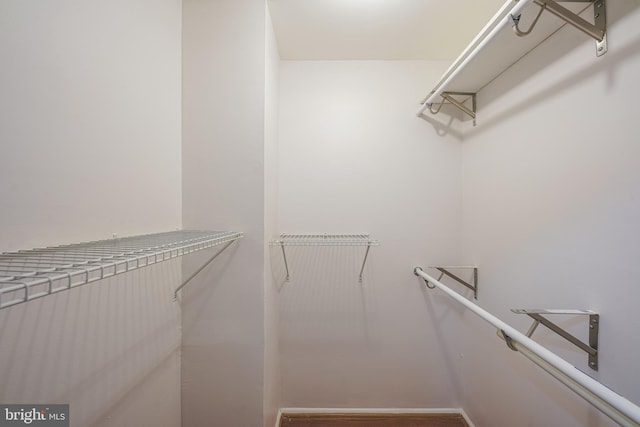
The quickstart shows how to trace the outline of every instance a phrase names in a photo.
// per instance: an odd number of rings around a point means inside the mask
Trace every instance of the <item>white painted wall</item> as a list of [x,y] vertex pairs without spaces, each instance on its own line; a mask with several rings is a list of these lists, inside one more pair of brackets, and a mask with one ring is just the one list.
[[[640,91],[637,80],[640,70],[640,15],[637,2],[608,2],[609,52],[599,60],[594,54],[594,43],[572,28],[565,28],[478,94],[478,127],[465,129],[463,152],[463,261],[480,265],[480,304],[507,322],[526,330],[530,321],[510,313],[509,308],[589,308],[600,313],[600,370],[594,373],[586,366],[586,355],[539,327],[534,338],[632,401],[640,403],[640,375],[636,368],[640,347],[637,331],[640,323],[637,307],[640,245],[640,147],[637,136],[637,101]],[[517,354],[507,350],[492,329],[480,325],[471,314],[459,315],[452,306],[450,318],[461,319],[459,337],[450,343],[451,352],[465,354],[458,368],[464,379],[464,407],[477,426],[517,425],[540,426],[599,426],[612,425],[588,405]],[[556,318],[566,328],[585,339],[587,331],[586,319]]]
[[0,132],[4,162],[0,172],[0,197],[2,201],[0,249],[9,250],[111,237],[115,232],[121,236],[174,229],[181,224],[180,195],[180,0],[119,0],[105,4],[95,2],[7,0],[0,5],[0,57],[3,63],[0,82]]
[[[0,170],[0,250],[5,251],[110,237],[170,230],[181,226],[180,189],[180,61],[181,1],[122,0],[103,2],[5,0],[0,5],[0,94],[0,137],[4,164]],[[0,401],[4,403],[70,403],[72,426],[176,426],[180,420],[179,374],[180,308],[169,298],[180,277],[180,263],[171,261],[0,311]]]
[[[265,0],[266,14],[265,33],[265,109],[264,154],[265,167],[264,176],[264,234],[264,239],[266,243],[278,233],[277,202],[277,158],[278,154],[279,70],[280,57],[268,7]],[[280,408],[281,380],[279,346],[279,315],[276,283],[273,279],[269,250],[264,250],[264,293],[265,297],[264,308],[265,347],[264,370],[264,427],[271,427],[275,425],[278,409]]]
[[[462,148],[458,124],[414,119],[418,98],[447,64],[423,62],[278,62],[264,1],[184,1],[184,144],[180,153],[180,2],[173,0],[45,5],[13,0],[0,3],[0,57],[4,58],[0,83],[0,137],[7,160],[0,170],[0,251],[170,229],[184,227],[241,230],[247,235],[185,290],[182,383],[183,425],[200,426],[214,421],[221,425],[271,425],[276,406],[463,406],[477,425],[602,426],[611,424],[502,344],[491,331],[437,293],[423,290],[411,271],[415,265],[474,263],[480,266],[480,304],[525,330],[528,322],[509,313],[511,307],[565,307],[594,309],[602,314],[600,381],[640,403],[639,378],[634,366],[638,351],[636,314],[639,236],[638,151],[633,129],[638,70],[638,12],[634,2],[609,4],[611,52],[599,60],[593,56],[593,42],[567,28],[479,94],[478,128],[466,128]],[[213,252],[190,255],[182,264],[173,261],[5,310],[0,313],[0,402],[70,402],[73,426],[180,425],[180,308],[166,296]],[[288,251],[292,280],[286,284],[280,251],[265,251],[265,240],[278,232],[368,232],[382,243],[371,250],[362,286],[357,280],[363,248],[299,248]],[[540,329],[535,336],[579,367],[586,357]],[[563,318],[562,325],[584,336],[585,323]]]
[[460,384],[451,382],[453,366],[441,346],[450,337],[448,324],[441,325],[442,307],[429,302],[412,272],[413,266],[455,262],[459,256],[461,189],[460,158],[461,149],[454,126],[450,135],[438,136],[445,128],[414,117],[422,93],[446,69],[446,63],[414,61],[299,61],[283,61],[280,65],[280,105],[278,163],[279,229],[287,233],[344,233],[367,232],[382,243],[370,251],[362,285],[357,280],[365,248],[287,248],[292,280],[285,284],[282,254],[278,247],[270,251],[279,290],[281,326],[282,405],[289,407],[429,407],[456,406]]
[[[265,241],[265,7],[264,0],[205,1],[183,0],[183,221],[185,228],[208,228],[243,231],[245,237],[196,278],[187,288],[183,296],[182,384],[183,426],[223,425],[228,426],[257,426],[263,424],[265,368],[265,318],[264,261]],[[183,263],[185,278],[207,258],[204,254],[200,259]]]

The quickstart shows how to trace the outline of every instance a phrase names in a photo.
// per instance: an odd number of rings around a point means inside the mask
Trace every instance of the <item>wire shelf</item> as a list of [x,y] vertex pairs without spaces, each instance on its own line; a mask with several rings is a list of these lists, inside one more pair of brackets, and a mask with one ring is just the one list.
[[366,250],[359,275],[359,282],[362,282],[363,278],[364,269],[371,246],[375,246],[379,245],[379,241],[370,239],[369,234],[280,234],[279,239],[270,241],[270,245],[275,246],[281,246],[286,273],[286,282],[290,281],[290,272],[285,250],[285,246],[366,246]]
[[280,234],[279,239],[269,242],[273,245],[288,246],[375,246],[379,245],[379,241],[370,239],[369,234]]
[[236,240],[242,237],[242,233],[226,231],[206,231],[184,230],[153,234],[34,249],[0,254],[0,309],[79,286],[208,248]]

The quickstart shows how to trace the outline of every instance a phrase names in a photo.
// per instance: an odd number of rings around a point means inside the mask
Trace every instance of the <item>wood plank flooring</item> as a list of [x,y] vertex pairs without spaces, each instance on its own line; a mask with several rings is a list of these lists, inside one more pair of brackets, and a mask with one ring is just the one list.
[[288,414],[284,413],[281,418],[280,427],[346,427],[350,426],[371,427],[469,427],[461,414],[444,413],[440,414],[323,414]]

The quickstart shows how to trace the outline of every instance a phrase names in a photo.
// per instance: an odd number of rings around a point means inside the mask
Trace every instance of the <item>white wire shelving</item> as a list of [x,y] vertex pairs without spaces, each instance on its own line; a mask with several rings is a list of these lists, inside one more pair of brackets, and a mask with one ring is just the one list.
[[[0,254],[0,309],[18,304],[83,285],[191,253],[227,243],[212,259],[234,241],[242,237],[242,233],[229,231],[210,231],[182,230],[161,233],[87,242],[74,244],[4,253]],[[186,284],[188,280],[175,291]]]
[[372,240],[368,234],[280,234],[279,239],[272,241],[271,244],[286,246],[374,246],[379,244],[377,240]]
[[279,238],[270,242],[270,245],[281,246],[286,272],[286,281],[290,281],[290,273],[285,250],[285,246],[366,246],[366,250],[359,275],[359,282],[362,282],[365,265],[369,254],[370,247],[379,245],[379,242],[370,238],[369,234],[280,234]]

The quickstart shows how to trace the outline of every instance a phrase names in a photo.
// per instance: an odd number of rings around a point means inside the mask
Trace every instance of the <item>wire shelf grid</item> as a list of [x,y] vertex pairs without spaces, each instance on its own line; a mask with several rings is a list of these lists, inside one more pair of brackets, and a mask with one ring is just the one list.
[[375,246],[379,245],[379,241],[370,239],[369,234],[280,234],[279,238],[270,242],[272,245],[289,246]]
[[359,275],[359,282],[362,282],[364,270],[367,259],[371,246],[378,246],[379,242],[370,238],[369,234],[286,234],[282,233],[277,240],[270,241],[270,246],[281,246],[286,273],[285,281],[290,281],[290,274],[289,267],[285,250],[285,246],[366,246],[366,250]]
[[97,241],[4,253],[0,254],[0,309],[113,276],[191,253],[236,240],[242,237],[242,233],[227,231],[210,231],[182,230],[153,234]]

